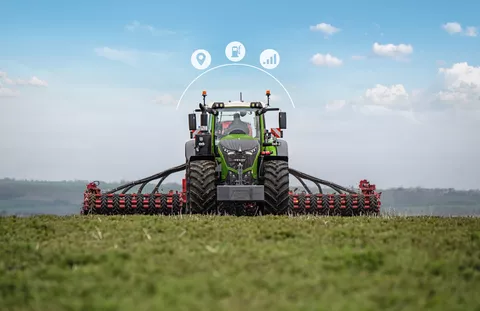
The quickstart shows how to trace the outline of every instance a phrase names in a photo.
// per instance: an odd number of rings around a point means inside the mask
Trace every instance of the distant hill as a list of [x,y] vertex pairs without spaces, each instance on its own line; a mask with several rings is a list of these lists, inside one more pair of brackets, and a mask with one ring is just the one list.
[[[78,180],[74,181],[40,181],[18,180],[6,178],[0,180],[0,213],[7,214],[56,214],[60,215],[77,214],[79,211],[87,181]],[[382,205],[383,211],[412,215],[480,215],[480,190],[474,190],[464,191],[452,189],[399,188],[382,190]],[[177,183],[166,183],[159,189],[164,191],[171,190],[181,191],[181,185]],[[104,190],[112,189],[127,182],[123,181],[117,183],[101,183],[100,188]],[[150,184],[144,188],[144,192],[152,191],[156,184]],[[135,191],[138,185],[130,190]]]

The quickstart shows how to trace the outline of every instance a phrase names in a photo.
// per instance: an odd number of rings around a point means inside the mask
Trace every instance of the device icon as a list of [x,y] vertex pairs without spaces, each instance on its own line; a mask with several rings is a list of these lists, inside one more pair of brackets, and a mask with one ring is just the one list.
[[241,46],[233,46],[232,49],[231,57],[233,58],[237,58],[241,56],[240,55]]
[[203,65],[204,61],[205,61],[206,57],[204,53],[198,53],[196,57],[198,64]]
[[266,69],[273,69],[277,67],[279,65],[280,61],[280,56],[278,52],[272,49],[267,49],[262,52],[260,56],[260,65]]
[[226,46],[225,53],[226,56],[230,61],[235,62],[241,61],[244,57],[246,53],[246,50],[244,46],[241,42],[236,41],[232,42],[231,42]]
[[211,63],[211,56],[208,51],[207,51],[203,49],[200,49],[193,52],[191,58],[191,62],[193,67],[199,70],[203,70],[209,67]]

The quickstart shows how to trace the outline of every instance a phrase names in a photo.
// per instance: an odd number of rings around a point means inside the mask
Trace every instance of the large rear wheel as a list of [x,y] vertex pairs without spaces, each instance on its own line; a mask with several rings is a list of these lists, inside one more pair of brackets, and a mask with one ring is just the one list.
[[187,192],[189,211],[194,214],[201,214],[210,213],[216,211],[216,203],[217,199],[216,194],[216,185],[215,162],[207,160],[199,160],[197,161],[189,162],[187,172],[188,172],[187,179]]
[[280,160],[269,160],[264,163],[264,180],[265,202],[264,208],[266,214],[283,215],[288,213],[290,204],[289,185],[289,173],[288,162]]

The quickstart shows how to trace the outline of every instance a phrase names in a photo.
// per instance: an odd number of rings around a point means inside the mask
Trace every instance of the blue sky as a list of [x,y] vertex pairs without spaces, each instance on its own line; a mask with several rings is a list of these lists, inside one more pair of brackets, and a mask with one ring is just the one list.
[[[211,1],[201,3],[197,1],[81,1],[2,1],[0,16],[0,82],[0,103],[5,113],[0,118],[1,138],[12,162],[18,161],[18,154],[31,163],[27,167],[5,163],[0,169],[0,175],[23,178],[67,179],[76,178],[137,178],[179,161],[173,156],[158,166],[145,165],[141,172],[133,171],[120,176],[112,166],[101,172],[87,170],[88,162],[76,158],[79,169],[55,168],[52,149],[66,158],[77,152],[80,140],[84,151],[103,147],[84,139],[85,126],[95,130],[103,140],[119,132],[128,136],[132,127],[148,133],[161,132],[178,124],[179,130],[169,136],[177,154],[181,157],[186,136],[186,113],[197,104],[201,89],[208,89],[212,100],[236,97],[241,90],[251,100],[263,99],[264,89],[271,89],[279,106],[290,110],[291,122],[298,122],[298,126],[289,130],[294,145],[302,151],[309,140],[305,124],[318,128],[317,137],[338,128],[334,135],[321,138],[335,142],[332,137],[347,139],[356,133],[358,128],[367,127],[378,135],[385,135],[382,146],[370,147],[391,150],[400,144],[389,139],[410,130],[412,135],[433,142],[438,132],[444,129],[437,124],[450,124],[452,144],[458,144],[466,166],[472,154],[480,154],[478,150],[471,150],[476,140],[459,142],[454,136],[479,131],[476,109],[480,95],[480,40],[478,36],[480,1],[411,1],[393,2],[388,5],[383,1],[297,1],[293,4],[279,1]],[[240,41],[246,46],[247,54],[242,62],[260,67],[258,59],[261,50],[274,48],[281,54],[281,65],[270,72],[283,83],[294,98],[297,108],[292,110],[285,93],[271,78],[260,72],[246,67],[226,67],[207,74],[191,87],[178,112],[173,109],[186,85],[201,72],[190,65],[190,53],[201,48],[210,51],[213,66],[229,63],[224,54],[225,46],[232,41]],[[429,172],[437,169],[425,155],[416,161],[431,165],[416,179],[406,175],[399,179],[382,175],[382,169],[372,175],[385,184],[438,185],[448,186],[447,176],[429,176]],[[424,152],[445,155],[445,164],[452,160],[441,143]],[[317,60],[328,54],[335,60],[329,64],[311,62],[314,54],[320,54]],[[35,142],[38,155],[35,161],[27,157],[29,142]],[[63,147],[50,142],[38,143],[46,135],[54,136]],[[104,159],[98,162],[107,165],[111,155],[98,151]],[[472,178],[464,187],[480,187]],[[128,120],[133,114],[138,114],[138,124]],[[378,157],[376,162],[395,156],[390,154]],[[391,54],[403,44],[403,53]],[[16,138],[7,137],[6,132],[16,132]],[[422,141],[409,141],[403,143],[421,145]],[[404,167],[394,174],[403,176]],[[335,161],[334,156],[323,161]],[[136,21],[137,27],[128,29]],[[465,115],[472,121],[463,121]],[[116,146],[123,143],[119,137]],[[459,174],[457,183],[463,182]]]

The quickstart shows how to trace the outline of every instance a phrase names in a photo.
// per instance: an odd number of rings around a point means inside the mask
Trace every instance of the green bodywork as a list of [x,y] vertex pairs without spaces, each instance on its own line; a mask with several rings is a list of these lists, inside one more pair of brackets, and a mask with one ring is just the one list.
[[[277,151],[276,146],[264,146],[264,142],[269,143],[273,142],[273,139],[265,140],[265,135],[260,135],[259,139],[246,134],[230,134],[223,137],[219,140],[229,140],[233,139],[252,140],[258,140],[260,146],[252,166],[247,168],[243,168],[244,173],[251,171],[252,175],[255,180],[258,178],[258,165],[259,157],[262,151],[269,151],[272,156],[277,155]],[[228,166],[224,158],[223,154],[218,148],[215,132],[216,131],[215,126],[217,123],[217,116],[213,115],[210,115],[209,122],[209,131],[212,136],[212,149],[216,155],[217,163],[221,164],[221,180],[224,181],[227,177],[228,172],[231,171],[235,173],[238,173],[236,169]],[[258,128],[260,133],[265,133],[266,128],[264,115],[262,114],[255,117],[257,120]],[[226,111],[231,110],[245,109],[245,107],[231,107],[221,109]]]

